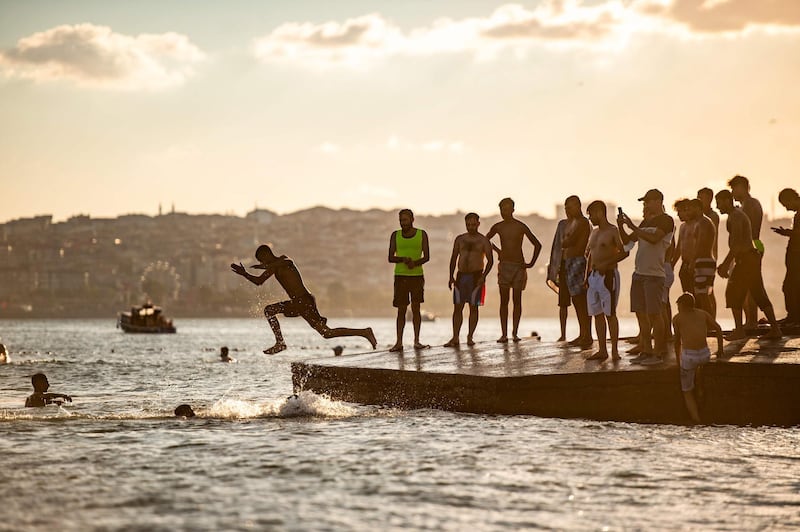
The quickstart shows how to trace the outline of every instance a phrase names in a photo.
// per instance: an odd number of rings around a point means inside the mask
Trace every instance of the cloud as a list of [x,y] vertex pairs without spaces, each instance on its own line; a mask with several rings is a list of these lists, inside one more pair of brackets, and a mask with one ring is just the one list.
[[637,7],[645,13],[684,25],[691,31],[697,33],[739,33],[758,28],[800,30],[800,1],[796,0],[673,0],[667,1],[649,0],[639,2]]
[[7,76],[34,80],[38,82],[59,81],[68,81],[82,87],[128,90],[158,90],[182,84],[193,72],[193,66],[203,60],[205,56],[185,35],[170,32],[161,34],[142,34],[134,37],[113,32],[110,27],[87,24],[61,25],[20,39],[13,48],[0,51],[0,70]]
[[316,24],[309,22],[283,24],[267,35],[255,41],[254,54],[263,62],[284,62],[322,67],[343,66],[362,68],[384,58],[395,56],[419,56],[450,53],[467,53],[479,58],[491,58],[507,48],[521,53],[534,46],[603,50],[621,48],[634,34],[657,33],[672,35],[727,33],[746,33],[755,29],[788,29],[800,32],[800,0],[604,0],[589,3],[585,0],[544,0],[531,9],[517,4],[503,4],[487,16],[456,20],[444,18],[433,21],[428,25],[404,30],[378,14],[369,14],[340,22],[332,21]]

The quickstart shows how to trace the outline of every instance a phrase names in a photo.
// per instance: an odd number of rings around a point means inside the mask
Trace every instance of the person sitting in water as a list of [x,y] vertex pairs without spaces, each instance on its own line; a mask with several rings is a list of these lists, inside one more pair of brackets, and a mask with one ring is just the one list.
[[175,409],[174,414],[177,417],[183,417],[188,418],[195,417],[196,415],[191,406],[187,404],[181,404]]
[[47,377],[42,373],[35,373],[31,379],[34,390],[34,393],[27,398],[25,403],[25,407],[42,407],[51,404],[60,404],[64,401],[72,402],[72,398],[68,395],[57,393],[48,393],[49,383]]
[[226,363],[235,363],[236,359],[229,356],[229,350],[227,346],[223,346],[220,350],[220,361]]
[[9,361],[10,357],[9,356],[5,345],[1,343],[0,344],[0,364],[5,364]]
[[701,422],[694,393],[696,369],[709,361],[710,351],[707,340],[707,334],[709,330],[715,331],[718,345],[716,355],[718,359],[724,357],[722,329],[710,314],[704,310],[695,307],[695,297],[689,293],[685,293],[677,299],[678,314],[673,318],[675,351],[680,371],[681,387],[689,414],[694,422]]

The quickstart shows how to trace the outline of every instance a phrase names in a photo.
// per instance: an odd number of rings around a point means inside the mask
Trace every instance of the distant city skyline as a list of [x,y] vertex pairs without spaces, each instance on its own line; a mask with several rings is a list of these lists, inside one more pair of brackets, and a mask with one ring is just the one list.
[[[165,212],[220,213],[243,215],[257,207],[281,214],[318,206],[359,209],[409,207],[422,215],[468,211],[493,215],[501,197],[514,197],[519,212],[555,217],[555,206],[570,194],[617,203],[630,213],[638,213],[638,198],[649,188],[661,188],[669,202],[707,185],[718,190],[736,173],[748,176],[767,213],[771,213],[780,188],[800,186],[800,98],[800,1],[787,0],[531,0],[513,4],[486,0],[380,2],[361,0],[187,2],[147,0],[133,4],[94,0],[18,2],[0,1],[0,222],[50,213],[58,221],[80,213],[98,217]],[[783,218],[786,212],[778,205],[773,214]]]

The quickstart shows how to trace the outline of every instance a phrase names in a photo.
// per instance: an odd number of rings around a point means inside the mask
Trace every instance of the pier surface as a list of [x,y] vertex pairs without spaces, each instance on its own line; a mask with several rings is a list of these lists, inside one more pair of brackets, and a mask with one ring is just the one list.
[[[294,390],[311,390],[344,401],[409,408],[429,408],[485,414],[510,414],[652,423],[690,423],[680,388],[678,369],[673,353],[663,365],[646,367],[631,364],[625,353],[620,362],[584,360],[594,351],[568,347],[564,344],[527,339],[517,344],[481,343],[475,346],[455,348],[435,347],[418,351],[407,348],[402,354],[384,351],[323,358],[292,364]],[[800,425],[800,337],[794,336],[775,341],[752,338],[724,343],[725,358],[718,360],[712,355],[711,362],[702,369],[697,381],[701,417],[705,423],[748,425]],[[717,340],[709,339],[714,353]]]

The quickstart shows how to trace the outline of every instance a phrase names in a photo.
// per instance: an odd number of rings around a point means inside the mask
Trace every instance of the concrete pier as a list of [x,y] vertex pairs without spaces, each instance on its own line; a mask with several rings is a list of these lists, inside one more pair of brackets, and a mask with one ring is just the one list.
[[[403,353],[373,352],[336,357],[329,357],[291,364],[295,391],[306,389],[343,401],[408,408],[433,408],[462,412],[656,423],[683,424],[690,422],[682,396],[674,353],[662,366],[644,367],[630,364],[628,355],[616,363],[584,360],[593,350],[582,351],[562,344],[526,339],[517,344],[482,343],[472,347],[449,348],[437,347],[418,351],[407,349]],[[704,423],[747,425],[800,425],[800,338],[795,336],[776,340],[749,339],[725,343],[725,359],[713,360],[703,368],[698,378],[700,412]],[[714,353],[716,341],[709,338]]]

